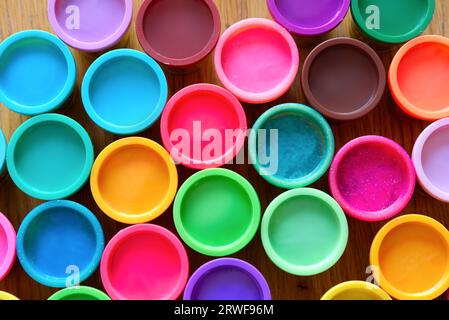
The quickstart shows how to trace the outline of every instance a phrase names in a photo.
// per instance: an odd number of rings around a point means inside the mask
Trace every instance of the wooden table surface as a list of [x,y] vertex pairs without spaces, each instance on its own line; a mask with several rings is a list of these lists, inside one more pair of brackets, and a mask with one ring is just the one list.
[[[369,263],[368,255],[371,242],[376,233],[384,223],[365,223],[349,218],[349,240],[347,248],[343,256],[335,266],[326,272],[313,277],[299,277],[287,274],[273,265],[265,253],[258,233],[252,242],[243,250],[234,256],[248,261],[258,267],[267,279],[274,299],[318,299],[331,287],[341,282],[351,280],[364,280],[370,276],[368,269]],[[390,95],[387,91],[381,104],[367,116],[361,119],[332,125],[335,136],[337,149],[350,140],[362,135],[373,134],[385,136],[398,142],[411,152],[414,142],[427,123],[412,119],[400,113]],[[40,29],[52,32],[47,19],[45,0],[0,0],[0,41],[16,32],[28,29]],[[79,90],[84,73],[95,57],[72,50],[77,61],[78,73],[75,104],[61,112],[78,121],[86,128],[94,143],[96,156],[105,146],[118,138],[96,127],[86,114],[82,105]],[[30,210],[41,202],[25,195],[16,187],[9,177],[0,187],[0,211],[7,215],[17,230],[21,222]],[[29,278],[17,260],[11,272],[0,284],[0,289],[16,295],[22,299],[46,299],[56,290],[41,285]],[[239,20],[252,17],[271,18],[264,0],[216,0],[222,19],[222,31]],[[449,228],[449,205],[434,200],[417,187],[412,201],[403,213],[407,214],[414,213],[428,215],[435,218]],[[167,74],[171,95],[187,85],[202,82],[219,84],[210,60],[203,68],[190,74]],[[233,165],[228,167],[249,179],[257,190],[264,210],[273,199],[283,191],[265,182],[250,165]],[[94,202],[88,184],[82,190],[70,199],[81,203],[91,209],[101,221],[107,241],[118,231],[126,226],[113,221],[101,212]],[[276,101],[265,105],[244,105],[250,126],[267,109],[280,103],[289,102],[305,103],[298,76],[294,85],[283,97]],[[425,33],[449,36],[449,29],[444,22],[449,16],[449,1],[437,1],[436,12],[432,23]],[[28,118],[14,113],[0,105],[0,124],[8,140],[19,125]],[[349,13],[344,23],[326,37],[345,36],[357,37],[353,30],[351,17]],[[211,258],[203,256],[188,249],[192,272]],[[172,208],[154,222],[173,230]],[[159,123],[140,135],[160,142]],[[314,43],[302,43],[298,41],[302,62],[313,47],[323,38]],[[397,48],[384,49],[379,52],[387,68]],[[130,32],[128,47],[140,50],[133,22]],[[100,276],[98,271],[84,283],[102,289]],[[178,167],[181,183],[195,172],[183,167]],[[327,175],[312,186],[328,193]],[[134,0],[134,20],[142,0]]]

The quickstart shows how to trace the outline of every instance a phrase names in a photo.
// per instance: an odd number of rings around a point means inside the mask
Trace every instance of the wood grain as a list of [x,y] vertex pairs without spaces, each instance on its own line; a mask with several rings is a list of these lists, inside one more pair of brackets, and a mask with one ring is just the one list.
[[[332,286],[347,280],[363,280],[367,278],[368,256],[371,241],[383,223],[366,223],[348,219],[350,231],[349,243],[344,255],[336,265],[325,273],[311,277],[298,277],[287,274],[274,266],[265,254],[258,234],[249,246],[234,256],[249,261],[258,267],[268,280],[274,299],[318,299]],[[368,134],[382,135],[393,139],[403,145],[410,153],[415,140],[427,123],[414,120],[400,113],[389,93],[386,92],[379,107],[361,120],[332,124],[338,149],[352,138]],[[46,0],[0,0],[0,41],[16,32],[27,29],[40,29],[52,31],[47,21],[46,8]],[[72,50],[76,58],[78,69],[77,89],[74,105],[60,112],[77,120],[86,128],[94,142],[96,154],[117,138],[99,129],[87,116],[82,105],[79,93],[79,87],[86,70],[95,57]],[[41,202],[24,195],[8,178],[0,187],[0,211],[6,214],[17,229],[26,214]],[[216,0],[222,17],[222,30],[242,19],[252,17],[270,17],[264,0]],[[22,299],[45,299],[56,290],[42,286],[29,278],[16,260],[13,270],[7,278],[0,283],[0,290],[4,290],[16,295]],[[428,215],[437,219],[449,228],[449,205],[434,200],[417,187],[414,198],[403,214],[415,213]],[[210,59],[201,69],[188,74],[168,74],[170,95],[188,85],[200,82],[218,83]],[[252,166],[228,166],[249,179],[257,190],[264,209],[282,190],[271,186],[258,176]],[[125,226],[111,220],[102,213],[93,201],[88,184],[80,192],[71,198],[85,205],[95,213],[102,222],[107,241],[119,230]],[[305,103],[298,76],[294,86],[281,99],[269,104],[256,106],[245,105],[250,125],[268,108],[283,102],[294,102]],[[449,36],[449,29],[444,22],[449,16],[449,1],[437,1],[436,13],[432,23],[425,33]],[[9,111],[5,106],[0,106],[0,125],[9,140],[14,130],[27,118]],[[359,37],[352,25],[350,13],[344,23],[326,37],[345,36]],[[211,258],[206,257],[189,250],[192,271]],[[171,207],[163,216],[153,222],[174,230]],[[321,38],[312,43],[298,40],[302,62],[313,46],[325,38]],[[378,50],[387,69],[397,48]],[[141,135],[160,142],[159,125],[155,124],[151,129]],[[140,50],[133,25],[130,31],[128,47]],[[102,289],[99,272],[96,272],[85,284]],[[178,167],[181,183],[194,172],[183,167]],[[312,186],[328,192],[327,177],[324,177]],[[134,22],[138,8],[143,0],[135,0]]]

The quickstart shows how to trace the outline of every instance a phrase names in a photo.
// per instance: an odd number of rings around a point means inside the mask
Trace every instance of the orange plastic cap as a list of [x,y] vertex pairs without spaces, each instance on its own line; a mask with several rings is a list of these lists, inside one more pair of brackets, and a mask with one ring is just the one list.
[[396,54],[391,64],[389,74],[389,83],[391,92],[393,97],[400,108],[413,117],[424,120],[436,120],[449,116],[449,92],[448,88],[449,78],[449,39],[442,36],[429,35],[416,38],[405,44]]
[[106,147],[97,158],[94,164],[91,175],[91,188],[94,199],[102,211],[114,220],[128,224],[135,224],[148,222],[156,218],[166,211],[171,204],[177,191],[178,181],[176,166],[167,151],[154,141],[143,138],[133,137],[119,140]]
[[377,234],[372,244],[370,255],[370,260],[374,276],[379,285],[394,298],[402,300],[428,300],[437,298],[449,288],[449,231],[437,221],[429,217],[421,215],[406,215],[395,219],[386,224]]

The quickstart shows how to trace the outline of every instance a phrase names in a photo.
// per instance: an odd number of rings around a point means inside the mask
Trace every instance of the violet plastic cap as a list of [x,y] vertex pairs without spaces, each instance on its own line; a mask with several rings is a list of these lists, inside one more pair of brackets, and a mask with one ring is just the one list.
[[271,300],[270,290],[266,280],[259,270],[250,264],[242,260],[231,258],[221,258],[209,262],[200,267],[192,276],[187,284],[184,294],[184,300]]
[[334,29],[343,21],[346,16],[350,6],[350,0],[336,0],[328,1],[306,0],[267,0],[268,9],[274,20],[284,27],[290,32],[299,36],[316,36],[324,34]]
[[67,44],[72,47],[79,50],[89,52],[100,52],[110,48],[119,43],[126,33],[131,23],[133,11],[133,0],[109,0],[105,1],[81,0],[48,0],[48,18],[51,25],[57,36]]
[[431,196],[443,202],[449,202],[449,118],[445,118],[433,123],[424,130],[415,142],[414,148],[412,154],[412,158],[415,168],[418,180],[423,189]]

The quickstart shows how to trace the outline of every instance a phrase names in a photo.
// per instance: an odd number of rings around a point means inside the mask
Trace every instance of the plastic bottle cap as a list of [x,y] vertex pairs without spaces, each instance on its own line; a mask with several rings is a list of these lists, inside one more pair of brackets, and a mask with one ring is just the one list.
[[309,55],[303,64],[302,81],[304,93],[311,106],[327,117],[339,120],[350,120],[362,117],[375,108],[380,102],[386,87],[386,74],[383,63],[375,51],[365,43],[351,38],[336,38],[326,41],[317,46]]
[[449,80],[449,73],[447,69],[449,62],[449,39],[441,36],[428,35],[419,37],[408,42],[397,52],[390,66],[389,75],[389,79],[390,91],[398,106],[406,113],[416,118],[426,120],[437,120],[449,116],[449,94],[447,91],[447,84]]
[[412,156],[418,179],[423,189],[433,197],[441,201],[449,202],[449,165],[448,161],[449,147],[449,118],[445,118],[431,124],[421,133],[415,143]]
[[55,293],[48,298],[48,300],[79,300],[77,301],[84,300],[111,300],[106,294],[99,290],[95,288],[84,286],[78,286],[76,287],[71,287],[63,289]]
[[259,226],[261,211],[260,203],[256,192],[250,183],[244,178],[235,172],[224,169],[206,169],[191,176],[181,187],[176,197],[173,210],[175,226],[181,238],[193,249],[203,254],[211,256],[223,256],[232,254],[242,249],[252,240]]
[[25,272],[36,281],[47,286],[61,288],[66,287],[71,275],[75,281],[83,282],[95,271],[99,263],[104,246],[104,237],[101,225],[93,213],[85,207],[75,202],[64,200],[45,202],[31,211],[24,219],[19,229],[17,237],[17,256]]
[[194,273],[187,284],[184,294],[184,300],[250,300],[254,301],[259,300],[271,300],[271,296],[269,287],[264,277],[259,270],[250,264],[242,260],[230,258],[224,258],[211,261],[203,265],[197,270]]
[[[203,169],[222,166],[231,161],[243,147],[246,136],[247,122],[245,113],[239,101],[228,91],[220,87],[209,84],[197,84],[186,87],[175,94],[168,102],[163,112],[160,125],[162,138],[165,147],[176,161],[188,167],[196,169]],[[220,142],[219,148],[214,147]],[[210,142],[213,135],[213,144]]]
[[93,162],[93,146],[88,134],[82,126],[70,118],[57,114],[46,114],[34,117],[26,121],[15,131],[10,140],[7,153],[7,164],[10,175],[15,184],[25,193],[35,198],[43,200],[52,200],[65,198],[70,196],[76,192],[82,187],[89,177]]
[[70,46],[77,49],[88,52],[98,52],[103,51],[116,45],[126,33],[131,23],[133,11],[133,0],[127,0],[101,1],[83,0],[48,0],[48,18],[51,25],[56,34],[66,43]]
[[1,128],[0,129],[0,175],[1,175],[5,167],[6,160],[7,146],[7,142],[5,137]]
[[146,0],[142,4],[137,17],[136,27],[138,40],[145,51],[156,60],[164,65],[176,68],[184,68],[189,67],[199,62],[208,56],[215,47],[220,35],[221,27],[221,21],[219,12],[213,0]]
[[249,153],[251,161],[256,170],[266,181],[280,188],[290,189],[307,186],[315,182],[325,174],[331,163],[334,152],[334,137],[331,128],[324,118],[316,111],[304,105],[290,103],[273,107],[260,116],[253,126],[249,139]]
[[298,49],[294,40],[287,30],[276,23],[267,19],[253,18],[237,22],[225,31],[218,42],[215,52],[215,68],[219,79],[223,85],[241,101],[257,104],[269,102],[278,98],[288,91],[295,79],[299,68],[299,56]]
[[416,182],[416,176],[413,164],[407,152],[396,142],[381,136],[363,136],[351,141],[341,148],[335,157],[329,172],[330,188],[333,196],[347,214],[354,218],[365,221],[379,221],[388,219],[398,214],[407,206],[413,195]]
[[112,238],[105,249],[101,263],[101,276],[103,284],[110,297],[115,300],[176,300],[184,289],[189,273],[189,265],[187,253],[178,238],[168,230],[160,226],[149,224],[142,224],[129,227],[122,230]]
[[308,188],[299,188],[285,192],[272,201],[264,213],[261,230],[262,242],[266,253],[276,266],[285,271],[295,275],[309,276],[321,273],[332,267],[340,258],[345,250],[348,239],[348,225],[344,213],[336,201],[322,191]]
[[268,9],[275,20],[289,31],[299,36],[316,36],[324,34],[336,28],[344,19],[349,9],[350,4],[350,0],[331,0],[327,1],[305,0],[267,0]]
[[390,296],[387,293],[377,286],[371,283],[362,281],[350,281],[342,283],[335,286],[329,290],[322,296],[321,300],[392,300]]
[[14,263],[16,256],[16,233],[12,225],[6,216],[0,213],[0,281],[4,279],[10,271]]
[[394,44],[406,42],[421,34],[427,27],[431,21],[435,10],[435,0],[416,0],[412,1],[408,0],[353,0],[351,3],[351,10],[353,18],[356,24],[362,31],[368,37],[382,43]]
[[126,49],[118,49],[107,53],[98,58],[88,69],[84,78],[82,86],[82,100],[87,113],[96,124],[105,130],[118,135],[130,135],[138,133],[147,129],[159,118],[166,103],[168,90],[166,77],[158,64],[145,54],[136,50]]
[[2,76],[0,80],[0,101],[13,111],[22,114],[30,116],[54,111],[58,108],[68,99],[72,92],[76,81],[76,65],[72,54],[68,47],[59,39],[50,33],[38,30],[27,30],[12,35],[0,44],[0,63]]
[[90,185],[94,199],[102,211],[114,220],[128,224],[134,224],[148,222],[158,217],[168,209],[176,194],[178,183],[178,176],[176,167],[166,150],[154,141],[144,138],[132,137],[122,139],[114,142],[105,148],[96,159],[92,169]]
[[434,299],[443,294],[449,287],[449,232],[443,225],[430,217],[419,215],[406,215],[395,219],[386,224],[377,234],[372,244],[370,254],[370,263],[373,269],[373,274],[376,280],[384,290],[394,298],[403,300]]
[[9,293],[2,291],[0,291],[0,300],[20,300],[17,297]]

